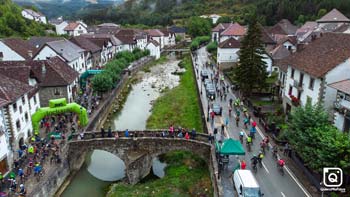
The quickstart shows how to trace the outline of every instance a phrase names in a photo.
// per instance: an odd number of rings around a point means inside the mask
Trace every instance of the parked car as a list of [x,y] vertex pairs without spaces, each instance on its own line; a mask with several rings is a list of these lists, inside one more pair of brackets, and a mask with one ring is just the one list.
[[204,80],[209,78],[209,75],[207,71],[206,70],[202,70],[201,73],[201,79],[203,83],[204,81]]
[[205,78],[204,83],[205,88],[206,87],[208,83],[209,85],[211,83],[210,79],[206,79]]
[[209,99],[213,101],[214,99],[215,101],[216,93],[214,88],[209,88],[211,89],[207,89],[206,94]]
[[214,103],[213,106],[213,110],[215,114],[216,115],[220,115],[221,117],[222,113],[222,108],[218,103]]
[[210,82],[205,86],[206,91],[208,91],[208,89],[215,89],[213,84]]

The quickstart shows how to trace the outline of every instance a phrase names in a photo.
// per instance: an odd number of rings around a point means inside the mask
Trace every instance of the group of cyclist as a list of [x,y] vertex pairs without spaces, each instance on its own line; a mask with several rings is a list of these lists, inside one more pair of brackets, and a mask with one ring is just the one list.
[[[240,116],[240,108],[243,112],[244,116],[244,121],[243,121],[245,129],[248,129],[248,125],[252,124],[251,125],[251,127],[245,141],[247,149],[248,152],[252,152],[251,147],[253,143],[253,140],[255,137],[257,123],[254,121],[251,122],[249,114],[239,99],[237,99],[233,102],[232,98],[229,101],[229,115],[231,116],[232,107],[231,109],[230,107],[233,105],[236,112],[236,124],[237,128],[239,126]],[[255,153],[251,159],[251,165],[252,169],[256,174],[257,170],[257,166],[258,164],[261,169],[262,167],[262,161],[265,155],[266,151],[270,150],[269,144],[270,140],[268,136],[266,136],[260,143],[260,149],[257,155]],[[282,175],[284,174],[283,169],[285,162],[283,158],[278,158],[277,153],[278,155],[278,148],[279,147],[275,146],[272,149],[272,154],[273,158],[277,161],[276,163],[279,171],[280,171]],[[241,130],[239,133],[239,138],[242,145],[244,142],[245,131]],[[245,169],[245,165],[246,167],[245,161],[243,165]],[[241,164],[241,169],[242,167],[242,162]]]

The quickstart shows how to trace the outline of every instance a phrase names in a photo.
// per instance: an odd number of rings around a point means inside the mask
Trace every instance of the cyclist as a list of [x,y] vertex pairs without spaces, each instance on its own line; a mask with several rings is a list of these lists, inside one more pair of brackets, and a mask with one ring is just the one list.
[[277,166],[282,176],[284,175],[283,166],[284,168],[285,162],[283,159],[279,159],[277,162]]
[[246,140],[246,144],[248,148],[249,153],[251,149],[252,140],[252,137],[250,136],[248,136]]
[[264,139],[260,142],[260,146],[263,153],[265,153],[265,148],[267,145],[265,140]]
[[239,123],[240,119],[239,116],[236,116],[235,121],[236,119],[236,126],[239,127]]
[[265,142],[267,150],[269,150],[269,136],[266,136],[263,141]]
[[277,162],[279,168],[283,168],[285,164],[285,161],[283,159],[279,159]]
[[256,170],[256,166],[259,161],[259,158],[254,154],[252,158],[251,157],[252,166],[253,170]]
[[264,155],[260,150],[257,157],[258,157],[258,161],[261,168],[262,166],[262,160],[264,157]]
[[241,143],[242,144],[243,144],[244,132],[242,131],[240,131],[239,136]]
[[248,128],[249,120],[250,119],[246,118],[244,120],[244,125],[247,130]]

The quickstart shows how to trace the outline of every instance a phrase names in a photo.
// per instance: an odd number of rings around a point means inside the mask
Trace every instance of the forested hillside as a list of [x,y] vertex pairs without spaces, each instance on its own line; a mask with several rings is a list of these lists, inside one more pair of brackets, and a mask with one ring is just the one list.
[[247,18],[255,11],[258,14],[260,22],[265,25],[272,25],[282,18],[286,18],[295,23],[302,23],[307,20],[317,19],[319,15],[324,14],[324,11],[329,11],[333,8],[336,8],[348,16],[350,16],[350,4],[349,0],[127,0],[122,6],[116,7],[102,7],[92,12],[88,8],[77,13],[76,17],[81,18],[90,23],[98,23],[104,21],[114,22],[122,24],[131,24],[160,25],[165,25],[172,24],[174,19],[181,19],[196,15],[209,14],[215,13],[228,16],[226,19],[237,21],[245,23]]
[[0,0],[0,37],[6,37],[13,36],[26,37],[34,35],[45,35],[45,29],[49,27],[30,20],[24,19],[21,14],[21,8],[10,0]]

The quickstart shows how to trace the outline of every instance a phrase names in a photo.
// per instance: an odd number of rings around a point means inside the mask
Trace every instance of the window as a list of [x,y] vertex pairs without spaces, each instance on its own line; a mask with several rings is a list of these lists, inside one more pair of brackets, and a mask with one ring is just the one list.
[[27,123],[28,120],[28,113],[26,112],[25,115],[25,119]]
[[291,78],[294,78],[294,73],[295,71],[292,67],[291,72]]
[[22,106],[19,107],[20,114],[22,114]]
[[54,95],[60,95],[60,91],[56,88],[54,90]]
[[292,90],[293,88],[290,84],[289,88],[288,95],[292,95]]
[[17,130],[20,130],[21,127],[20,122],[18,119],[16,122],[16,126]]
[[312,98],[308,96],[307,97],[307,103],[313,104],[312,103]]
[[309,85],[309,89],[313,90],[314,86],[314,78],[310,78]]
[[22,97],[22,103],[25,104],[25,97]]
[[299,91],[298,90],[298,96],[297,97],[300,101],[301,97],[301,93],[303,92]]
[[36,98],[36,94],[33,98],[34,102],[35,105],[37,103]]
[[17,103],[14,103],[13,105],[13,109],[16,113],[17,109]]

